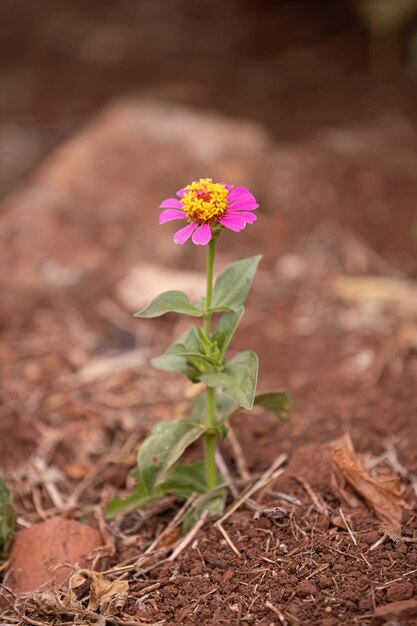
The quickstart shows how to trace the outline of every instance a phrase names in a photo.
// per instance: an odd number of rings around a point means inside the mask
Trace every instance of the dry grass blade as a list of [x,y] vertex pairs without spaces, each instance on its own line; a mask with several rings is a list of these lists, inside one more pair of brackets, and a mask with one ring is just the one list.
[[228,544],[238,557],[241,557],[241,553],[233,542],[228,534],[224,528],[220,523],[217,523],[216,526],[223,536]]
[[178,556],[191,542],[207,520],[210,514],[210,512],[206,510],[202,514],[199,519],[193,527],[185,536],[182,541],[178,544],[167,560],[171,561],[175,560]]
[[251,497],[254,493],[262,488],[279,475],[284,470],[278,469],[287,461],[287,454],[280,454],[277,458],[252,487],[246,491],[246,493],[236,502],[228,510],[214,525],[217,526],[221,524]]
[[196,498],[194,495],[187,500],[174,517],[166,527],[155,539],[145,552],[145,556],[146,555],[152,554],[155,549],[159,546],[166,536],[173,532],[181,523],[185,516],[192,506]]
[[241,477],[246,480],[249,480],[251,476],[248,470],[246,461],[243,452],[242,448],[238,439],[233,429],[229,422],[228,427],[228,441],[232,449],[237,469]]
[[298,476],[297,475],[296,479],[302,486],[311,499],[316,509],[319,513],[327,515],[327,510],[325,505],[317,495],[307,480],[302,477]]
[[239,493],[233,480],[228,467],[222,455],[218,449],[216,451],[216,463],[218,468],[220,472],[224,478],[227,485],[234,499],[239,499]]
[[347,520],[341,507],[339,507],[339,513],[347,530],[352,541],[355,546],[357,546],[357,542],[356,538],[353,533],[349,525]]
[[288,622],[285,617],[283,613],[269,601],[265,601],[265,606],[271,610],[278,618],[282,626],[287,626]]

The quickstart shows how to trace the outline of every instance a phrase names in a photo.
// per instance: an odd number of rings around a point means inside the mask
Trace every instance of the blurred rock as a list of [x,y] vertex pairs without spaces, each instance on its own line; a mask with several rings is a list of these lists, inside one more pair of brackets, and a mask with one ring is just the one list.
[[54,152],[23,189],[7,199],[1,206],[0,231],[0,282],[9,282],[11,267],[15,286],[27,288],[78,288],[83,296],[97,301],[97,289],[108,287],[131,266],[156,257],[164,264],[176,259],[176,264],[185,267],[196,262],[188,248],[173,245],[171,240],[176,224],[158,225],[159,205],[162,200],[173,195],[183,184],[196,178],[207,176],[249,186],[256,192],[265,186],[272,145],[264,130],[256,123],[228,118],[220,114],[192,111],[184,107],[148,101],[132,100],[113,103]]
[[[7,579],[7,585],[16,594],[32,591],[39,589],[43,590],[49,587],[52,582],[59,584],[63,583],[72,572],[72,566],[78,565],[82,567],[86,565],[86,559],[90,552],[102,545],[102,540],[99,532],[91,527],[72,520],[57,517],[17,532],[10,556],[10,575]],[[53,569],[61,564],[66,564],[66,566]]]

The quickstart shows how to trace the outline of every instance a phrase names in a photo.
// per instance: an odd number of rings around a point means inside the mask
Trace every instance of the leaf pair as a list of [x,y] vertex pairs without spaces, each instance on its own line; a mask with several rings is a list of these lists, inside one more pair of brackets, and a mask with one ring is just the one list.
[[194,317],[200,317],[209,312],[237,311],[245,301],[262,255],[257,255],[230,264],[218,277],[213,288],[212,300],[210,311],[206,310],[205,298],[201,300],[197,305],[193,305],[184,292],[175,290],[167,291],[157,296],[148,306],[136,313],[134,317],[149,318],[155,318],[171,312],[188,315]]
[[[261,406],[281,419],[285,421],[290,419],[291,415],[292,405],[291,398],[287,391],[283,390],[277,390],[255,394],[253,405]],[[239,404],[223,393],[216,395],[216,413],[218,417],[218,428],[224,434],[225,424],[228,418],[239,409]],[[194,402],[194,410],[199,419],[204,420],[205,404],[205,399],[204,395],[200,395]]]

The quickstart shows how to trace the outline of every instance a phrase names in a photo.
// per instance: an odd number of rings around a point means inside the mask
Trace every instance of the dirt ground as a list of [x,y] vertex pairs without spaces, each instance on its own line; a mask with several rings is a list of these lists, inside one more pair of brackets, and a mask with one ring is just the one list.
[[[4,3],[1,10],[10,27],[2,33],[0,71],[5,90],[0,99],[1,270],[1,344],[0,463],[16,499],[19,530],[57,515],[90,523],[101,532],[106,545],[94,553],[90,566],[116,580],[129,581],[128,603],[114,616],[81,617],[6,591],[13,573],[3,567],[2,624],[230,624],[335,625],[417,624],[416,446],[417,258],[413,226],[417,218],[417,126],[414,84],[405,79],[379,82],[366,71],[366,36],[346,10],[330,4],[258,2],[151,2]],[[168,233],[158,245],[157,203],[191,175],[185,157],[173,164],[174,150],[160,138],[138,153],[112,131],[102,148],[88,146],[117,115],[111,112],[94,126],[98,109],[132,93],[135,98],[184,105],[204,122],[207,108],[230,116],[232,136],[252,136],[240,118],[262,123],[258,151],[223,163],[253,184],[261,205],[258,223],[240,237],[227,233],[221,243],[219,263],[261,252],[265,257],[232,349],[256,349],[260,358],[260,389],[286,386],[295,401],[292,421],[282,422],[262,411],[240,412],[231,419],[233,442],[222,445],[221,455],[236,490],[228,508],[274,466],[277,474],[223,522],[224,535],[208,521],[182,550],[177,505],[169,500],[109,523],[102,513],[110,498],[128,493],[135,453],[154,420],[183,415],[189,409],[190,389],[175,377],[150,368],[148,358],[161,352],[182,328],[174,317],[152,322],[131,320],[131,307],[120,296],[120,284],[133,268],[148,263],[166,280],[161,266],[200,273],[205,264],[201,251],[175,250]],[[339,482],[329,444],[349,436],[362,466],[373,481],[396,478],[395,509],[401,516],[401,532],[383,522],[371,503]],[[81,136],[74,161],[56,148],[66,139]],[[69,168],[94,162],[79,185]],[[119,193],[124,185],[136,194],[132,203]],[[212,172],[223,170],[212,155]]]

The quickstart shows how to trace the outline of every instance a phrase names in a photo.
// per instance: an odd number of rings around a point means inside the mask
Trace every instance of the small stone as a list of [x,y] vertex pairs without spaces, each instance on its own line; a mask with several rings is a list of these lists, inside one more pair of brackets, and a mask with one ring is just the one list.
[[235,573],[233,569],[231,568],[230,568],[226,570],[227,571],[223,574],[222,581],[224,583],[229,582],[234,577]]
[[413,584],[409,581],[398,581],[389,586],[387,592],[387,597],[388,601],[393,602],[410,599],[413,595]]
[[366,544],[370,546],[376,543],[381,539],[382,535],[380,532],[376,531],[368,531],[366,532],[361,534],[360,536],[360,540]]
[[297,595],[301,597],[306,597],[310,595],[314,595],[317,591],[316,586],[312,583],[306,580],[305,581],[301,581],[297,586],[296,591]]
[[343,572],[345,570],[345,566],[340,563],[335,563],[332,568],[333,572]]
[[85,566],[87,557],[91,551],[101,546],[103,542],[100,534],[97,530],[73,520],[57,517],[17,532],[10,555],[10,575],[8,579],[8,586],[15,594],[32,591],[39,589],[43,590],[48,588],[52,583],[62,584],[72,572],[72,568],[67,566],[50,569],[62,563],[73,565]]

